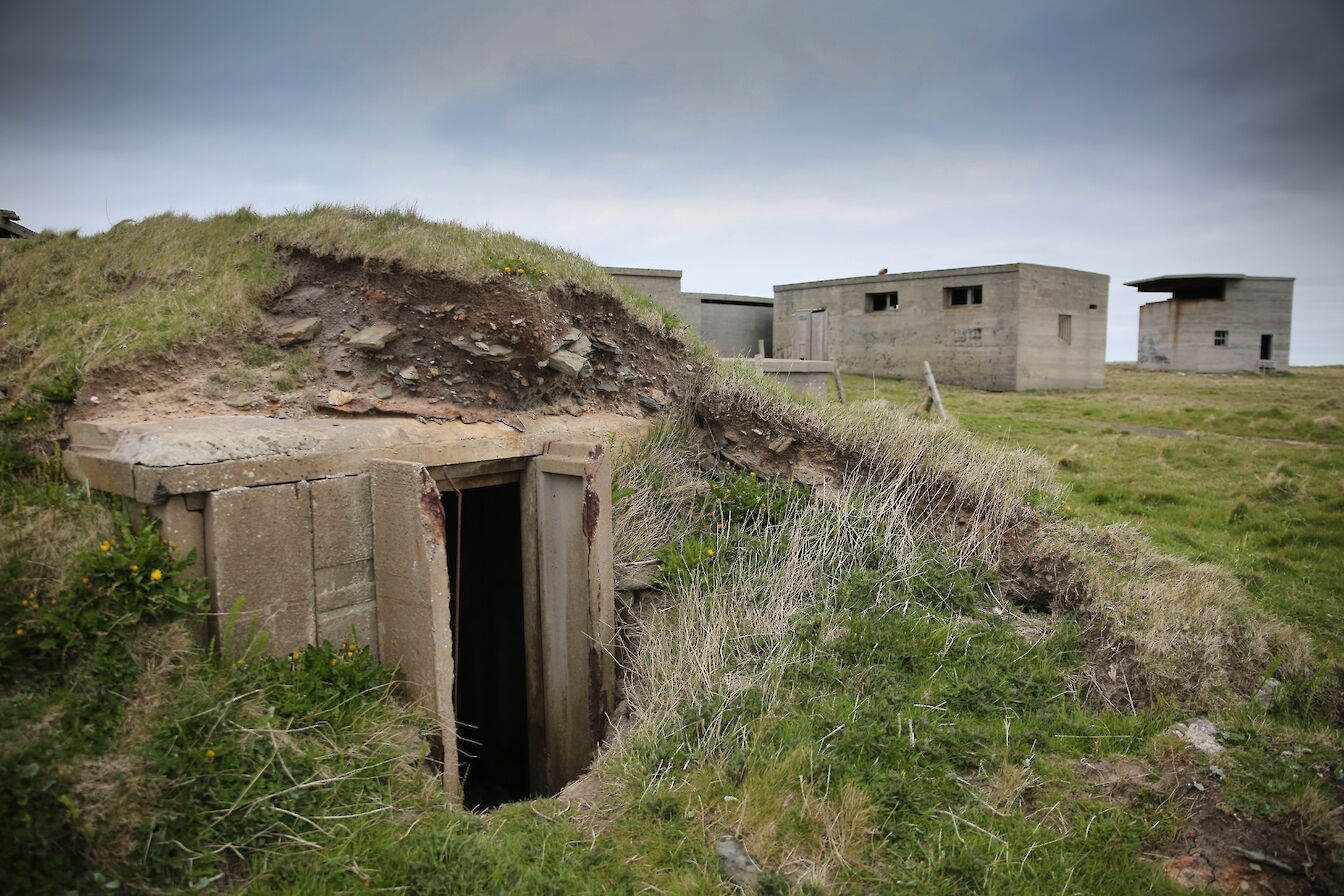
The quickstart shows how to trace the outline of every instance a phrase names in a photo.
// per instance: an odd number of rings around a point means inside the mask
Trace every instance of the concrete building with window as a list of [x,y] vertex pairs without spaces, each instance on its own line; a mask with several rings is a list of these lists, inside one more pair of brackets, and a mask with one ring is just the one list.
[[695,333],[724,357],[749,357],[757,354],[763,346],[765,357],[771,354],[773,307],[772,299],[764,297],[708,293],[683,292],[681,288],[682,270],[608,267],[603,270],[621,285],[634,289],[653,299],[674,313]]
[[846,372],[908,377],[922,376],[924,361],[929,362],[939,381],[997,391],[1103,387],[1109,276],[1034,264],[1012,264],[891,274],[779,285],[774,287],[774,357],[837,361]]
[[1170,298],[1141,305],[1138,344],[1138,366],[1143,369],[1203,372],[1286,370],[1288,366],[1294,278],[1250,276],[1242,274],[1184,274],[1148,278],[1125,283],[1144,293],[1167,293]]

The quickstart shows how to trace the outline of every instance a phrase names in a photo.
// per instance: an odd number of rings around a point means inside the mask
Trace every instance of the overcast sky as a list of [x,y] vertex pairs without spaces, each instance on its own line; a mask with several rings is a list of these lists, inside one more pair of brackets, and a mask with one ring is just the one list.
[[29,227],[97,229],[168,209],[202,215],[247,204],[264,213],[328,202],[414,206],[423,216],[492,225],[574,249],[605,265],[681,268],[686,290],[770,295],[772,284],[876,273],[1023,261],[1083,268],[1112,276],[1108,359],[1134,359],[1139,295],[1122,281],[1165,273],[1218,272],[1296,276],[1292,363],[1344,363],[1344,4],[1334,0],[994,0],[990,2],[500,2],[69,2],[0,0],[0,206],[17,209]]

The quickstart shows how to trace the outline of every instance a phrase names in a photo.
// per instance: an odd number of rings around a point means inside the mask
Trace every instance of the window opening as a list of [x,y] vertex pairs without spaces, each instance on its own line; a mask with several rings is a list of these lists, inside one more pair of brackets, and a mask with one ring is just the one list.
[[527,679],[522,568],[521,488],[517,481],[451,491],[444,494],[445,532],[453,599],[454,708],[457,721],[457,744],[464,805],[471,810],[483,810],[536,795],[530,776]]
[[1267,361],[1272,360],[1273,348],[1273,336],[1270,334],[1262,334],[1260,346],[1260,361]]
[[1072,328],[1071,326],[1072,316],[1068,314],[1060,314],[1058,317],[1058,338],[1065,343],[1071,343],[1071,334]]
[[1229,331],[1225,330],[1214,330],[1214,340],[1213,344],[1216,346],[1226,346],[1227,344]]
[[948,287],[944,290],[946,307],[956,307],[983,304],[982,285],[972,285],[970,286]]
[[889,292],[866,293],[866,311],[870,312],[893,311],[899,310],[898,292],[893,291]]

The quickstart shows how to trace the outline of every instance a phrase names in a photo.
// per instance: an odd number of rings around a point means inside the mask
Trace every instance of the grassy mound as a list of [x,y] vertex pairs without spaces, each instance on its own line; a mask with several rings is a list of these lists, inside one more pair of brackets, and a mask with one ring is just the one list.
[[308,211],[263,218],[247,209],[202,220],[166,213],[85,238],[74,233],[44,234],[35,239],[6,241],[0,248],[0,303],[9,324],[0,331],[0,368],[12,388],[22,391],[74,371],[86,377],[109,364],[165,355],[173,350],[203,343],[241,343],[258,326],[260,302],[284,290],[286,273],[279,251],[290,247],[341,259],[372,259],[413,270],[477,279],[496,273],[520,259],[547,269],[552,280],[614,292],[615,286],[596,265],[577,255],[508,233],[425,220],[411,213],[318,206]]
[[[110,504],[62,479],[53,438],[78,376],[209,340],[244,340],[257,324],[260,303],[287,287],[284,247],[463,277],[491,277],[523,258],[564,279],[611,292],[611,284],[586,260],[505,234],[425,222],[413,216],[322,208],[264,220],[246,211],[202,221],[164,215],[87,239],[64,234],[0,248],[0,293],[10,325],[0,331],[0,365],[15,396],[3,416],[0,669],[9,694],[0,727],[0,800],[14,822],[0,839],[0,859],[28,891],[205,889],[287,893],[399,888],[416,893],[726,892],[713,844],[721,834],[738,836],[761,865],[756,892],[1175,892],[1163,870],[1167,857],[1187,858],[1186,834],[1216,802],[1263,826],[1198,829],[1204,855],[1265,848],[1323,888],[1343,861],[1338,791],[1344,753],[1334,712],[1337,675],[1301,633],[1259,609],[1226,573],[1163,555],[1129,529],[1092,529],[1067,518],[1061,484],[1040,454],[1003,448],[888,406],[843,409],[800,404],[747,372],[725,363],[645,441],[616,459],[616,561],[661,560],[659,586],[623,610],[625,716],[571,798],[509,805],[483,818],[443,807],[420,719],[360,645],[324,645],[287,658],[222,663],[189,634],[201,584],[181,579],[182,561],[152,531],[126,528]],[[1167,728],[1199,712],[1213,713],[1225,751],[1214,758],[1184,750]],[[1273,701],[1252,697],[1271,674],[1284,683]]]

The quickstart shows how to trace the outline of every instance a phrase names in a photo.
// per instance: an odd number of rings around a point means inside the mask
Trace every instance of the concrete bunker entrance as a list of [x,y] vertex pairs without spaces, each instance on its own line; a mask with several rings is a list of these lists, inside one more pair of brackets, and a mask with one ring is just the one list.
[[523,537],[520,477],[516,473],[500,481],[443,490],[448,571],[453,603],[453,660],[455,672],[453,702],[457,725],[458,772],[462,785],[464,806],[477,811],[540,794],[532,784],[529,765],[528,674],[524,620]]
[[216,629],[236,611],[243,629],[266,635],[265,648],[278,656],[324,640],[354,639],[371,647],[383,665],[397,670],[408,697],[427,712],[434,758],[442,757],[442,782],[450,800],[476,809],[557,792],[584,772],[604,736],[614,701],[615,618],[611,540],[611,444],[646,430],[639,420],[594,413],[580,418],[539,418],[522,431],[502,424],[429,423],[399,418],[318,419],[204,418],[128,423],[71,423],[66,470],[91,487],[123,496],[132,509],[158,518],[165,538],[196,555],[194,572],[209,579]]

